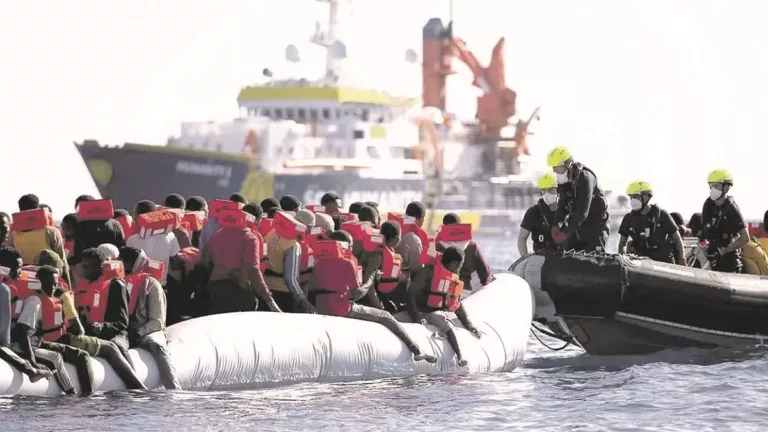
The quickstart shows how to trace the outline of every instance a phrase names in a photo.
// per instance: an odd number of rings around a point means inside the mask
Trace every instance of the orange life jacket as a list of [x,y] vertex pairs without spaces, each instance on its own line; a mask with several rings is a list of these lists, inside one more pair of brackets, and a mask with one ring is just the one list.
[[54,342],[66,333],[66,324],[64,320],[62,303],[60,299],[56,297],[50,297],[41,292],[36,295],[41,300],[41,319],[40,325],[36,331],[36,335],[41,336],[45,341]]
[[179,256],[185,264],[185,267],[188,272],[191,272],[195,267],[198,262],[199,258],[199,249],[192,247],[188,247],[183,249],[179,252]]
[[[354,269],[358,286],[362,285],[362,269],[359,265],[357,260],[352,254],[351,250],[342,246],[340,242],[331,240],[323,240],[316,243],[314,247],[315,258],[318,262],[323,261],[334,261],[338,260],[348,262]],[[322,291],[341,292],[347,291],[351,288],[338,284],[323,284]]]
[[198,232],[202,230],[204,225],[208,221],[206,215],[204,211],[191,211],[184,213],[182,219],[181,226],[190,238],[194,232]]
[[381,252],[382,256],[382,265],[381,269],[382,275],[378,285],[378,291],[385,294],[389,293],[395,290],[402,277],[402,259],[400,255],[384,244],[384,236],[377,230],[370,230],[369,235],[367,235],[363,242],[363,247],[365,251],[374,252]]
[[276,212],[272,221],[272,227],[281,238],[290,239],[299,239],[307,233],[308,227],[296,219],[293,215],[283,211]]
[[137,273],[145,273],[150,275],[159,281],[161,281],[165,272],[165,263],[162,261],[151,259],[147,259],[142,267],[137,270]]
[[24,299],[32,295],[39,293],[41,288],[39,280],[36,279],[35,273],[28,271],[20,271],[19,275],[19,279],[15,280],[10,278],[10,269],[6,267],[0,267],[0,275],[5,282],[9,286],[11,293],[11,310],[12,320],[16,320],[21,312]]
[[221,211],[226,209],[227,210],[240,210],[243,208],[244,204],[232,201],[220,199],[215,199],[210,203],[209,212],[210,218],[218,218]]
[[105,221],[113,218],[114,212],[114,208],[112,200],[108,199],[101,199],[103,200],[82,201],[77,205],[76,213],[78,221],[93,220],[103,220]]
[[431,241],[431,238],[425,230],[416,224],[415,218],[396,212],[390,212],[386,215],[388,216],[388,221],[396,221],[401,227],[401,231],[402,235],[412,232],[421,240],[423,249],[427,249]]
[[12,232],[21,232],[47,228],[56,226],[52,216],[46,209],[42,208],[18,212],[12,214]]
[[138,299],[141,294],[139,290],[144,287],[148,277],[152,276],[159,281],[160,279],[148,273],[142,272],[135,272],[125,276],[125,281],[129,297],[128,312],[131,316],[135,311]]
[[359,219],[357,214],[351,213],[338,213],[333,215],[333,216],[337,216],[341,219],[340,220],[342,223],[352,221],[358,221]]
[[95,282],[89,282],[85,278],[81,278],[75,291],[75,305],[79,312],[86,317],[90,323],[100,322],[104,321],[108,299],[109,289],[111,282],[114,278],[124,279],[125,275],[122,261],[112,260],[104,262],[102,275]]
[[434,271],[429,292],[427,296],[426,303],[427,308],[435,310],[441,310],[455,312],[460,305],[460,301],[464,285],[458,274],[451,272],[444,267],[441,262],[442,254],[437,252],[434,264]]
[[135,226],[135,232],[142,238],[146,238],[159,235],[163,235],[171,232],[179,227],[183,216],[180,212],[166,209],[156,211],[143,214],[138,217]]
[[420,262],[424,265],[430,265],[434,263],[435,259],[435,253],[438,245],[447,242],[468,242],[472,240],[472,228],[471,224],[453,224],[449,225],[444,225],[439,228],[434,238],[430,237],[429,245],[424,248],[420,257]]
[[341,222],[340,229],[345,231],[349,233],[353,239],[353,241],[364,241],[365,237],[370,234],[368,230],[374,227],[370,222],[363,222],[355,220],[351,221]]
[[273,220],[266,217],[266,215],[263,215],[261,219],[259,220],[258,225],[258,230],[262,237],[266,236],[273,228]]
[[132,235],[134,230],[134,223],[133,218],[129,215],[123,215],[125,216],[120,216],[114,219],[120,224],[123,231],[124,237],[126,239]]
[[[25,265],[21,267],[21,274],[28,273],[31,279],[37,281],[36,276],[37,271],[40,267],[36,265]],[[69,291],[71,289],[66,282],[62,277],[61,274],[57,273],[55,279],[59,288]]]
[[221,228],[229,227],[241,230],[247,228],[257,237],[257,249],[259,252],[260,268],[263,272],[266,269],[268,262],[266,255],[266,244],[258,230],[254,216],[241,210],[227,209],[222,209],[219,214],[218,223]]

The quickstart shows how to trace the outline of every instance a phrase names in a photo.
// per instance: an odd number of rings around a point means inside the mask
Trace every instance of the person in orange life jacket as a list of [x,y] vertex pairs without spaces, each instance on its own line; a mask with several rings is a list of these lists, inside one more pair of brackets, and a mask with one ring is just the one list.
[[10,218],[8,214],[4,212],[0,212],[0,246],[5,246],[7,243],[11,225]]
[[[132,365],[131,359],[128,353],[129,347],[127,332],[129,321],[128,305],[129,301],[129,295],[124,278],[112,277],[104,274],[105,258],[94,248],[83,251],[80,270],[81,276],[76,289],[76,302],[85,331],[86,335],[97,337],[100,341],[109,341],[116,345],[127,362]],[[106,293],[106,302],[103,301]]]
[[[261,208],[257,205],[245,205],[242,210],[232,210],[223,212],[220,222],[221,228],[213,236],[201,259],[201,264],[210,270],[210,278],[207,289],[210,300],[209,314],[215,314],[244,311],[253,311],[257,309],[259,299],[263,300],[270,311],[282,312],[265,281],[261,268],[261,260],[263,253],[263,240],[259,234],[251,230],[244,214],[250,215],[254,221],[261,216]],[[237,219],[237,215],[243,215],[242,221]],[[228,222],[230,217],[234,222]]]
[[741,253],[741,248],[748,243],[750,239],[746,223],[733,197],[728,194],[733,185],[733,176],[727,171],[723,169],[718,169],[711,172],[708,177],[708,182],[710,189],[710,195],[703,205],[702,214],[703,229],[699,235],[699,241],[708,241],[707,252],[712,270],[729,273],[741,273],[743,265]]
[[[203,197],[197,196],[190,196],[186,201],[185,210],[189,212],[203,211],[207,217],[209,210],[208,205],[206,201]],[[199,248],[201,231],[197,231],[193,230],[190,240],[193,247]]]
[[0,360],[4,361],[27,376],[31,382],[35,382],[43,378],[49,378],[54,374],[44,365],[23,359],[15,352],[11,348],[12,301],[13,294],[9,285],[13,283],[9,276],[12,272],[18,274],[21,263],[20,254],[14,249],[3,247],[0,251],[0,264],[8,270],[9,275],[4,277],[0,284]]
[[555,226],[553,226],[553,239],[563,248],[587,251],[604,251],[609,232],[608,206],[604,193],[594,172],[580,163],[574,161],[570,151],[564,147],[557,147],[548,153],[547,160],[548,164],[556,174],[558,185],[558,209]]
[[[184,197],[177,193],[172,193],[167,195],[162,206],[165,208],[172,209],[184,210],[186,206],[186,201]],[[192,246],[191,239],[184,230],[180,228],[175,228],[173,232],[181,249]]]
[[327,239],[327,237],[330,233],[334,231],[335,222],[333,218],[329,215],[324,213],[315,213],[315,226],[322,228],[325,233],[323,237]]
[[[381,309],[394,313],[402,309],[406,301],[406,293],[407,283],[402,272],[402,259],[395,251],[395,246],[401,242],[401,230],[400,225],[393,221],[387,221],[382,224],[379,232],[369,231],[369,238],[364,241],[364,251],[361,256],[360,263],[363,270],[363,280],[367,280],[374,271],[381,271],[383,276],[378,282],[376,290],[369,290],[367,296],[360,300],[361,304]],[[371,240],[378,237],[379,243],[374,244]],[[384,254],[387,254],[386,263]]]
[[313,212],[305,209],[302,209],[297,211],[295,216],[296,220],[308,227],[309,232],[302,236],[299,243],[301,246],[301,256],[299,274],[299,280],[301,287],[306,295],[308,292],[308,284],[314,265],[315,260],[312,253],[311,242],[317,238],[312,238],[311,231],[315,226],[316,218]]
[[353,202],[349,207],[348,209],[348,213],[354,214],[358,214],[361,207],[365,205],[365,203],[360,201],[356,201],[358,202]]
[[[74,251],[70,259],[68,260],[71,265],[76,265],[80,262],[82,252],[87,249],[91,248],[95,248],[104,243],[109,243],[114,245],[119,248],[125,245],[125,237],[121,226],[119,222],[113,219],[104,217],[104,219],[92,220],[78,220],[76,225],[74,235]],[[75,202],[75,208],[78,208],[81,203],[88,201],[95,201],[95,198],[89,195],[80,195]],[[115,210],[111,210],[112,216]]]
[[[51,249],[61,256],[66,256],[63,239],[60,231],[54,226],[45,226],[47,227],[25,230],[24,232],[12,230],[9,240],[8,245],[14,247],[22,254],[23,263],[27,264],[33,264],[36,260],[39,253],[45,249]],[[18,202],[20,212],[30,211],[40,209],[38,196],[33,194],[29,194],[21,197]],[[64,276],[69,284],[69,267],[68,264],[65,268]]]
[[[455,243],[449,240],[442,239],[438,232],[436,243],[436,250],[441,252],[446,248],[450,246],[454,246],[458,247],[464,251],[464,261],[459,273],[465,289],[471,291],[472,287],[471,282],[473,273],[477,273],[480,283],[484,286],[493,280],[492,270],[485,259],[478,245],[473,239],[458,241]],[[454,213],[448,213],[443,218],[443,227],[462,224],[459,216]],[[466,224],[467,230],[471,235],[470,226]]]
[[682,239],[678,231],[678,227],[667,212],[656,205],[649,204],[653,194],[651,186],[645,181],[635,181],[628,186],[627,193],[631,201],[632,211],[624,216],[618,231],[620,235],[618,250],[619,254],[626,254],[628,238],[632,238],[632,245],[635,254],[647,257],[657,261],[687,265]]
[[329,191],[322,196],[319,204],[325,208],[324,212],[332,216],[332,220],[334,221],[334,230],[340,229],[340,226],[343,221],[338,215],[339,213],[343,212],[343,203],[341,198],[338,193],[333,191]]
[[[148,257],[155,260],[163,262],[165,266],[165,271],[163,277],[160,281],[163,286],[167,286],[167,271],[170,259],[180,252],[181,248],[175,233],[171,232],[143,237],[138,232],[127,239],[126,245],[132,247],[144,250]],[[157,211],[157,207],[154,202],[147,200],[142,200],[137,203],[134,212],[134,219],[138,221],[141,215]]]
[[280,211],[275,214],[274,221],[274,229],[263,239],[267,244],[267,251],[268,261],[267,268],[264,272],[266,282],[276,302],[284,312],[299,312],[306,311],[315,314],[315,310],[309,301],[299,279],[301,267],[303,261],[302,246],[308,227],[302,223],[288,211]]
[[113,219],[116,220],[120,224],[123,231],[124,238],[129,238],[133,234],[134,226],[134,221],[132,216],[127,210],[123,209],[116,209],[113,214]]
[[532,237],[533,249],[534,252],[545,250],[557,250],[558,246],[552,237],[552,228],[555,224],[558,205],[557,180],[556,176],[554,172],[548,172],[541,176],[537,182],[538,190],[541,197],[536,204],[527,209],[521,222],[517,240],[517,246],[520,256],[524,256],[530,252],[528,248],[528,239]]
[[[199,236],[199,250],[201,254],[204,252],[210,239],[214,233],[218,231],[219,227],[217,217],[209,217]],[[230,196],[229,201],[237,203],[244,204],[247,202],[244,197],[240,194],[237,193]]]
[[379,227],[380,217],[377,210],[367,204],[363,204],[358,211],[358,220],[362,222],[369,222],[375,227]]
[[[42,266],[37,271],[36,278],[40,281],[41,287],[39,292],[24,299],[21,312],[12,333],[13,344],[27,361],[33,364],[41,363],[55,371],[54,375],[64,393],[70,395],[77,394],[65,366],[64,357],[61,352],[67,348],[54,342],[60,338],[66,331],[61,301],[55,296],[55,281],[58,275],[55,269],[49,266]],[[86,384],[85,391],[93,388]]]
[[373,286],[382,274],[378,269],[363,281],[359,279],[359,268],[349,249],[352,243],[352,237],[346,231],[335,231],[330,234],[330,241],[323,241],[318,243],[318,259],[310,283],[312,292],[316,294],[315,304],[319,313],[334,316],[345,317],[378,323],[384,326],[399,338],[413,354],[416,361],[424,360],[434,364],[438,359],[432,355],[423,354],[420,348],[407,333],[400,323],[388,312],[355,303],[365,296],[367,292],[374,290]]
[[141,271],[149,259],[142,250],[126,246],[120,249],[120,259],[124,264],[126,276],[126,282],[129,287],[130,293],[129,309],[131,313],[129,322],[128,335],[131,346],[146,349],[150,353],[157,363],[161,379],[166,389],[182,389],[167,348],[166,324],[165,320],[166,304],[165,294],[158,280],[147,273]]
[[373,209],[375,213],[376,221],[374,222],[375,226],[379,226],[381,222],[381,216],[379,211],[379,207],[378,203],[371,201],[367,201],[364,203]]
[[[403,226],[400,231],[405,232],[395,250],[402,257],[404,270],[406,272],[413,272],[423,267],[420,260],[421,255],[424,247],[428,247],[428,245],[424,245],[416,230],[410,230]],[[426,213],[425,205],[418,201],[412,201],[406,208],[405,215],[414,219],[419,230],[422,227]]]
[[[464,256],[464,251],[452,245],[439,255],[433,264],[426,266],[413,274],[408,290],[407,312],[413,323],[430,324],[438,328],[440,332],[445,334],[448,341],[456,354],[458,366],[463,367],[468,363],[463,358],[456,336],[454,324],[446,312],[455,312],[463,327],[477,337],[481,337],[479,330],[472,324],[460,300],[463,284],[458,278],[458,271],[462,267]],[[448,285],[449,292],[445,293],[441,287]]]

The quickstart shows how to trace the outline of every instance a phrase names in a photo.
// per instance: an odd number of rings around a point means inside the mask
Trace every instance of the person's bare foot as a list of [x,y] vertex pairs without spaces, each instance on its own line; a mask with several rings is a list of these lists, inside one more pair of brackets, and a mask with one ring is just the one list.
[[53,371],[47,370],[48,369],[33,368],[32,374],[29,375],[30,382],[34,383],[44,378],[48,379],[53,376]]
[[428,362],[429,363],[433,364],[437,362],[437,357],[433,355],[425,354],[418,354],[414,355],[414,361],[419,361],[423,360]]

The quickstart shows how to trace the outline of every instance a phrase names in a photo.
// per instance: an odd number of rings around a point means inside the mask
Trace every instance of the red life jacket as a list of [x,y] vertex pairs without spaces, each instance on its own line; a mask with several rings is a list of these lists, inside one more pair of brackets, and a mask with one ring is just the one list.
[[136,273],[146,273],[150,275],[159,281],[161,281],[165,272],[165,263],[162,261],[151,259],[147,259],[142,267],[137,270]]
[[384,236],[377,230],[371,230],[369,235],[363,240],[363,246],[365,251],[374,252],[381,252],[382,256],[382,264],[381,269],[382,275],[378,285],[378,291],[385,294],[389,293],[395,290],[402,277],[402,259],[400,255],[384,244]]
[[369,222],[353,221],[341,222],[340,229],[345,231],[349,233],[354,241],[364,241],[365,237],[369,235],[369,229],[373,229],[373,225]]
[[218,223],[221,228],[227,227],[242,230],[247,228],[257,237],[257,249],[259,253],[260,270],[264,271],[266,269],[268,262],[266,255],[266,244],[258,230],[256,223],[256,219],[250,214],[241,210],[226,209],[222,209],[219,214]]
[[78,204],[76,211],[77,221],[94,220],[101,220],[105,221],[113,218],[114,212],[114,207],[111,199],[104,199],[100,200],[82,201]]
[[13,232],[21,232],[42,229],[56,226],[52,216],[46,209],[42,208],[18,212],[12,214],[12,226],[11,228]]
[[[349,296],[350,291],[359,287],[362,282],[362,270],[350,249],[343,247],[340,242],[326,240],[317,242],[314,247],[317,264],[313,275],[315,291],[318,295],[315,302],[319,312],[335,316],[347,316],[351,310],[351,304]],[[356,286],[349,287],[344,283],[338,283],[339,274],[327,272],[325,265],[339,261],[346,263],[348,270],[355,274]],[[337,272],[342,271],[336,266],[331,266],[332,271]]]
[[396,212],[388,212],[388,221],[396,221],[401,227],[401,231],[402,235],[412,232],[421,240],[423,249],[427,249],[431,241],[431,238],[425,230],[416,224],[415,218]]
[[35,273],[22,270],[19,274],[19,279],[15,280],[10,278],[10,269],[6,267],[0,267],[0,274],[3,278],[5,283],[9,286],[11,293],[11,310],[12,320],[16,320],[21,312],[23,302],[28,296],[39,294],[41,287],[40,282],[36,278]]
[[446,246],[445,243],[467,243],[472,240],[472,228],[471,224],[453,224],[449,225],[444,225],[439,228],[435,238],[430,237],[429,246],[424,248],[420,257],[421,264],[426,265],[430,265],[434,263],[435,257],[434,253],[437,249],[437,245]]
[[124,238],[126,239],[131,236],[134,232],[134,223],[133,218],[129,215],[123,215],[125,216],[120,216],[114,219],[120,224],[124,234]]
[[[22,274],[29,273],[29,278],[37,282],[36,275],[37,271],[39,268],[39,266],[33,265],[26,265],[21,267]],[[56,273],[55,279],[59,288],[69,291],[71,289],[66,282],[62,277],[60,273]],[[37,284],[32,286],[37,287]],[[35,288],[36,291],[40,288]]]
[[50,297],[41,292],[36,295],[41,300],[41,320],[35,334],[42,337],[44,341],[54,342],[66,333],[66,324],[64,320],[62,303],[60,299],[56,297]]
[[273,220],[266,217],[266,215],[263,215],[261,219],[259,220],[258,225],[258,231],[262,236],[263,237],[267,235],[273,228]]
[[464,285],[458,274],[451,272],[444,267],[441,262],[442,254],[437,252],[434,264],[434,271],[429,292],[426,299],[426,305],[428,309],[439,310],[454,312],[459,308]]
[[[147,282],[147,278],[154,276],[144,272],[136,272],[125,276],[125,282],[129,296],[128,313],[132,316],[135,311],[138,299],[141,293],[140,290],[144,287]],[[155,277],[155,279],[160,280]]]
[[308,232],[308,227],[296,219],[295,216],[287,212],[281,211],[276,212],[272,221],[272,227],[281,238],[292,239],[299,239]]
[[75,305],[79,312],[86,317],[90,323],[103,322],[106,310],[110,284],[114,278],[124,279],[125,275],[122,261],[112,260],[104,262],[102,275],[95,282],[88,282],[85,278],[81,278],[77,286],[75,293]]
[[218,218],[221,211],[226,209],[227,210],[240,210],[243,208],[244,204],[232,201],[220,199],[215,199],[210,203],[209,212],[210,218]]
[[138,217],[135,226],[136,233],[142,238],[146,238],[158,235],[163,235],[171,232],[179,227],[183,216],[181,212],[168,209],[165,209],[143,214]]
[[341,223],[353,221],[358,221],[359,219],[357,214],[351,213],[339,213],[332,215],[332,216],[336,217],[337,215],[340,219]]
[[181,227],[187,234],[187,235],[191,237],[193,233],[201,231],[203,227],[207,221],[206,215],[204,211],[191,211],[184,213],[182,218]]

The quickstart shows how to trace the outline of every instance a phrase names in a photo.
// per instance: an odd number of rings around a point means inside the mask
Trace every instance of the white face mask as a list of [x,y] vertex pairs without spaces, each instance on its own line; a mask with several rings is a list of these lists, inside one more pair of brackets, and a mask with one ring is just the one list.
[[636,199],[631,199],[631,202],[630,202],[632,210],[636,210],[634,211],[640,210],[643,206],[642,202],[640,200]]
[[552,205],[557,202],[558,198],[558,195],[553,193],[545,193],[543,196],[543,201],[548,205]]
[[556,175],[557,179],[557,183],[560,184],[568,183],[569,181],[567,173],[557,173]]
[[714,188],[711,188],[710,191],[710,198],[714,201],[722,197],[723,192],[719,190]]

